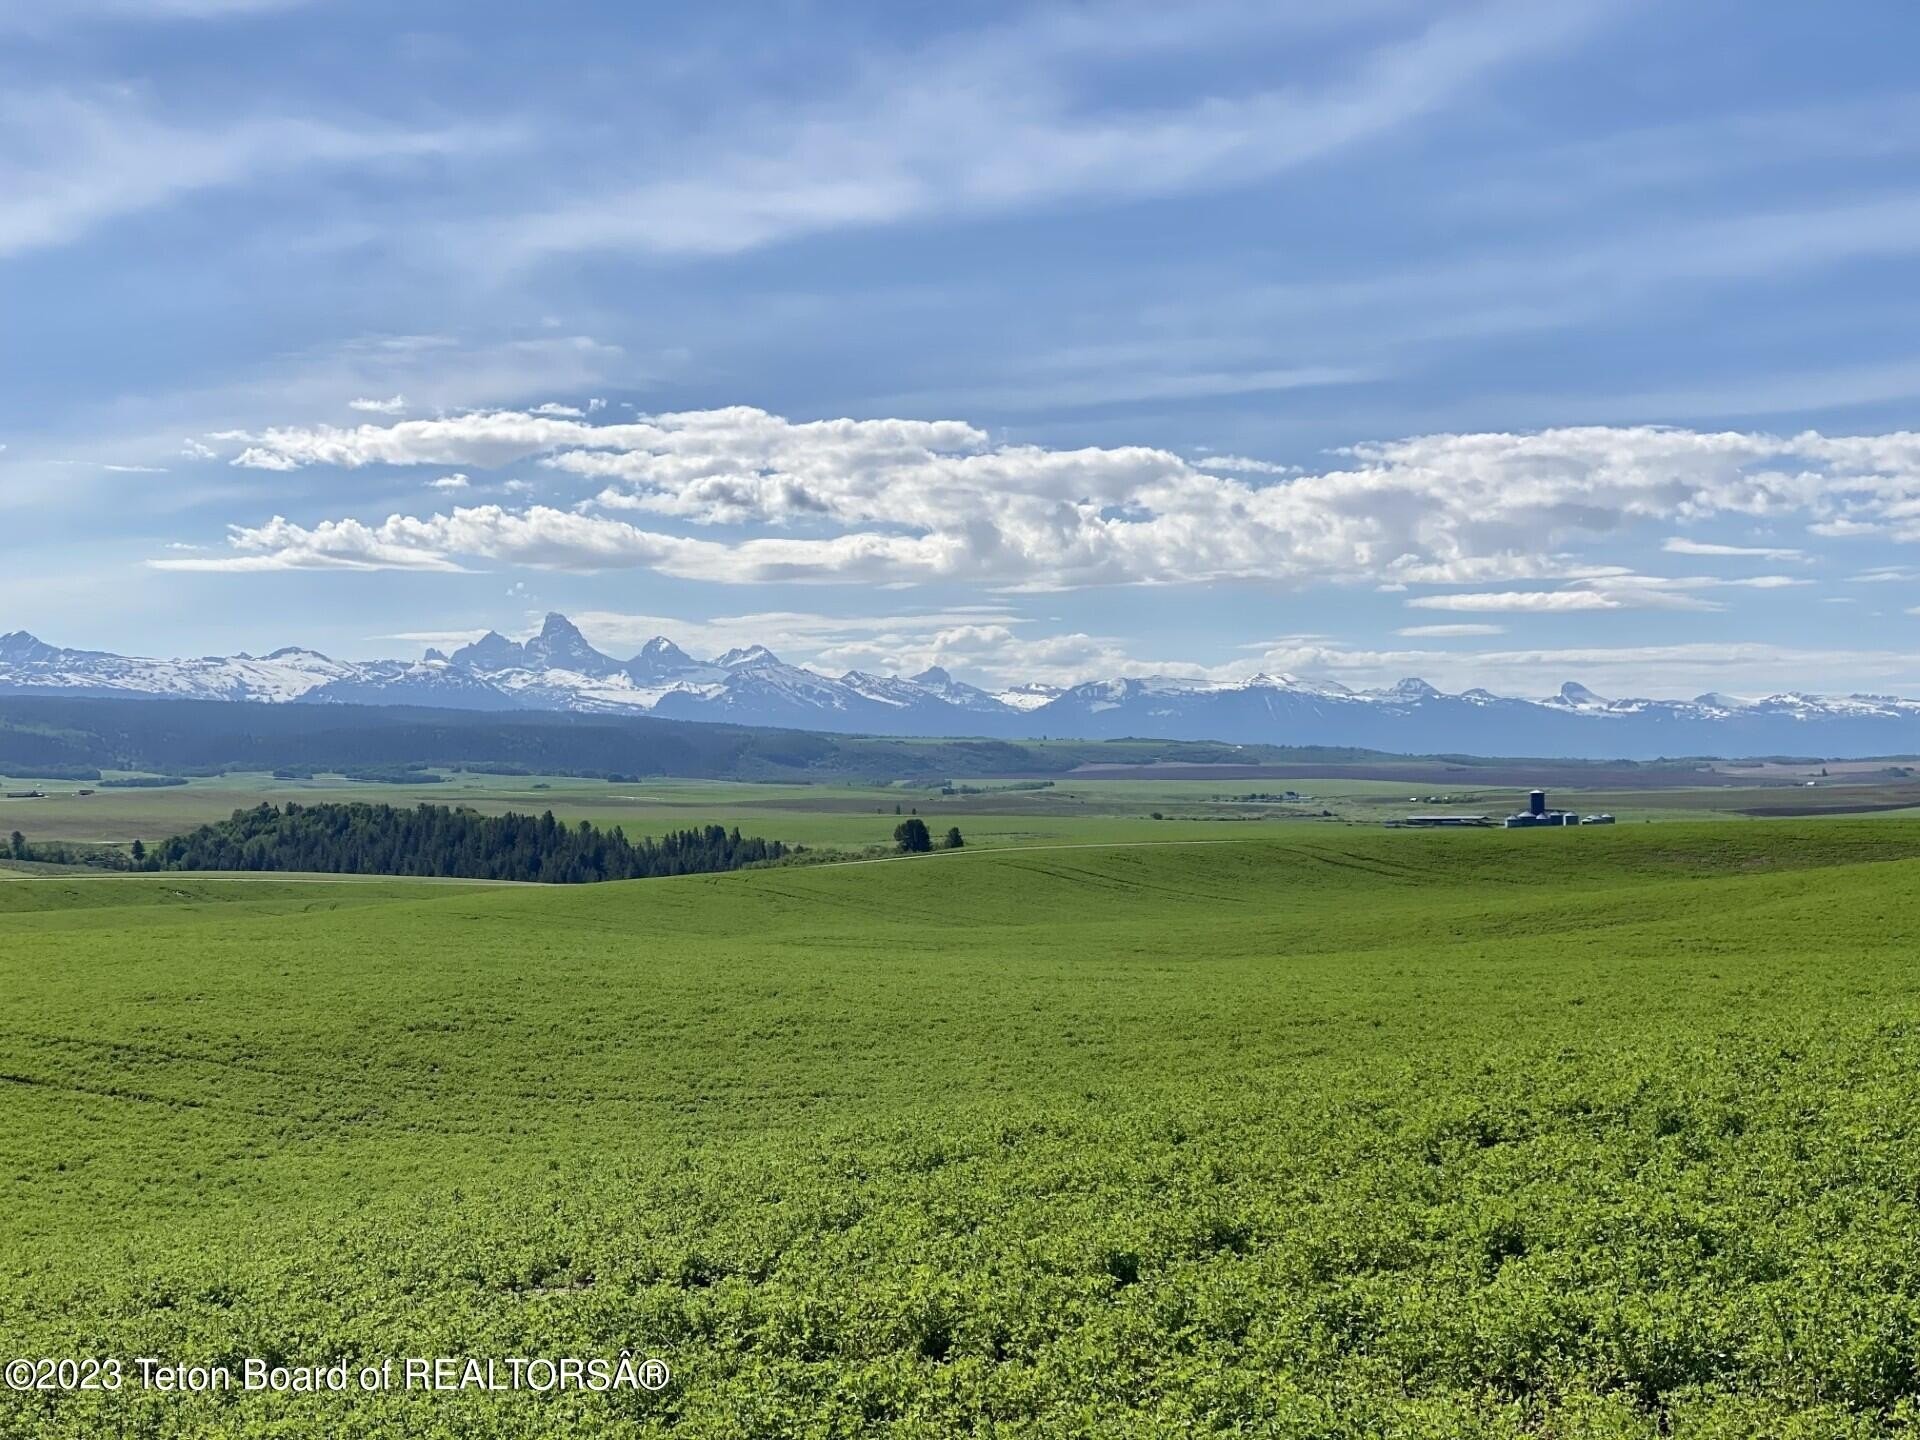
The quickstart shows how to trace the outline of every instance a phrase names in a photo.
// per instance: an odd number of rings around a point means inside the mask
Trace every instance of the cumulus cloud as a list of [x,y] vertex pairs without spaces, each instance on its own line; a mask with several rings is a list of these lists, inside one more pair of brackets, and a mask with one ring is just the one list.
[[[1243,579],[1486,586],[1477,593],[1421,598],[1423,608],[1517,611],[1716,607],[1700,590],[1799,584],[1789,577],[1639,577],[1572,552],[1655,526],[1869,514],[1898,537],[1920,539],[1920,435],[1791,436],[1642,427],[1573,427],[1532,433],[1441,434],[1345,448],[1331,469],[1289,476],[1207,470],[1169,451],[1139,446],[1064,448],[998,444],[961,420],[848,419],[796,422],[748,406],[593,423],[581,417],[496,410],[379,425],[289,427],[239,435],[241,468],[454,465],[479,470],[532,460],[579,489],[571,506],[481,507],[435,516],[333,521],[326,554],[362,537],[368,563],[409,553],[447,564],[463,557],[581,569],[635,566],[709,580],[910,583],[951,579],[1018,589]],[[1668,553],[1798,559],[1797,550],[1674,539]],[[272,553],[262,527],[238,526],[234,546],[250,555]],[[276,521],[291,560],[317,553],[296,525]],[[1578,583],[1539,591],[1497,587],[1552,579]],[[695,538],[720,528],[750,531],[746,538]]]
[[470,479],[466,474],[457,472],[429,481],[429,488],[446,492],[465,490],[470,487]]
[[405,413],[408,407],[408,402],[403,394],[396,394],[388,399],[359,398],[349,401],[349,408],[357,411],[382,415],[395,416]]
[[311,528],[297,526],[279,516],[258,527],[232,527],[228,537],[235,554],[188,559],[148,561],[153,568],[168,570],[246,572],[315,569],[375,570],[388,569],[456,571],[462,568],[457,562],[420,544],[419,522],[405,522],[395,517],[381,527],[369,527],[357,521],[325,522]]

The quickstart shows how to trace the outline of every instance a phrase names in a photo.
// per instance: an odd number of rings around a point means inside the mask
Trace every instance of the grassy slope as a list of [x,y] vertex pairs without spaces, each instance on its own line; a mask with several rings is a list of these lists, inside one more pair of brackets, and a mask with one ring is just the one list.
[[1286,842],[986,855],[548,891],[236,884],[169,877],[0,884],[1,1354],[112,1351],[182,1357],[661,1352],[680,1377],[665,1396],[250,1400],[228,1406],[154,1396],[0,1399],[0,1433],[319,1434],[559,1433],[950,1434],[993,1421],[1001,1434],[1170,1434],[1236,1426],[1280,1433],[1879,1434],[1911,1412],[1920,1311],[1920,1098],[1912,940],[1920,931],[1920,826],[1836,821],[1514,835],[1317,830]]

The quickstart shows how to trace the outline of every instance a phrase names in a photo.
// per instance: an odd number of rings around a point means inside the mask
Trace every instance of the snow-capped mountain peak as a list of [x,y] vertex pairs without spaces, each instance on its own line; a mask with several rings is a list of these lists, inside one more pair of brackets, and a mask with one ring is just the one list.
[[731,649],[715,659],[714,664],[721,668],[731,670],[754,666],[777,665],[781,663],[775,655],[763,645],[755,644],[747,647]]
[[1407,677],[1376,693],[1383,698],[1413,703],[1439,698],[1441,693],[1438,689],[1419,677]]
[[456,650],[449,658],[452,664],[481,669],[501,669],[524,660],[524,649],[495,630],[490,630],[478,640]]
[[1565,704],[1578,708],[1605,708],[1609,702],[1579,682],[1567,681],[1561,687],[1558,693],[1558,699]]
[[596,650],[566,617],[557,613],[551,613],[546,616],[540,633],[521,648],[525,661],[531,668],[568,670],[587,675],[605,676],[619,672],[622,668],[618,662]]
[[429,649],[421,660],[340,661],[295,645],[265,655],[163,660],[57,648],[21,630],[0,636],[0,696],[29,694],[620,712],[841,732],[936,736],[1206,739],[1234,743],[1358,746],[1391,751],[1647,758],[1665,755],[1892,755],[1920,753],[1920,702],[1881,695],[1822,696],[1789,689],[1752,702],[1713,692],[1685,701],[1604,698],[1573,681],[1545,700],[1505,698],[1480,688],[1452,696],[1417,678],[1371,692],[1284,673],[1226,682],[1163,674],[1120,676],[1067,687],[1028,682],[988,693],[935,666],[908,677],[850,671],[836,678],[782,662],[761,644],[736,648],[712,661],[697,660],[665,637],[656,637],[624,664],[597,651],[566,617],[553,613],[525,643],[491,632],[449,656]]
[[0,635],[0,662],[20,665],[42,663],[64,654],[80,655],[85,652],[63,652],[47,644],[25,630]]
[[695,663],[680,647],[664,636],[657,636],[646,642],[636,656],[636,661],[642,660],[657,664],[671,664],[689,668]]

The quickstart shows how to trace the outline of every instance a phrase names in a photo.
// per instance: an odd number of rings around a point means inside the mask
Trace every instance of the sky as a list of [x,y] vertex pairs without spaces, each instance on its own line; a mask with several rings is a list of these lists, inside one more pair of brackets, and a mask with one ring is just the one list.
[[6,0],[0,26],[0,624],[59,644],[165,657],[306,645],[345,658],[411,655],[562,611],[618,656],[663,632],[698,654],[756,641],[822,671],[947,669],[975,683],[1286,672],[1363,687],[1417,674],[1440,686],[1543,695],[1574,678],[1609,696],[1920,689],[1920,83],[1920,11],[1910,6],[1669,3],[1196,0],[1181,4],[754,3],[641,7],[613,0]]

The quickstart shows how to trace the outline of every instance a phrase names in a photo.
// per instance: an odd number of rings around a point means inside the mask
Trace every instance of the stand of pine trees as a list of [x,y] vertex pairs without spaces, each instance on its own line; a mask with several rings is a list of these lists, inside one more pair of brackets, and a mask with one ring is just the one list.
[[382,804],[287,804],[238,811],[228,820],[155,844],[136,868],[154,870],[302,871],[578,883],[731,870],[784,857],[786,845],[713,825],[630,842],[620,827],[599,831],[586,822],[563,826],[552,814],[484,816],[472,811],[424,804],[409,810]]

